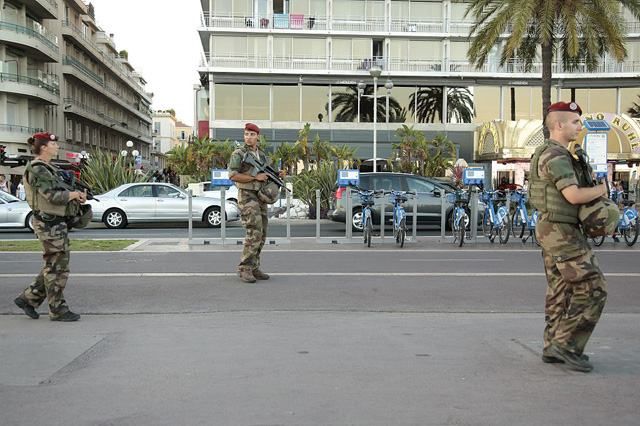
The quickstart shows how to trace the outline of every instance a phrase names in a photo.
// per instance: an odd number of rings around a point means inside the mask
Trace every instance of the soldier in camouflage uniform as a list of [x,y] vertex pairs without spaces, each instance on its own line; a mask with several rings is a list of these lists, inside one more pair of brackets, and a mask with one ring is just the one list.
[[261,192],[272,186],[268,184],[268,176],[264,173],[257,173],[254,177],[251,173],[252,167],[243,161],[244,155],[255,155],[261,163],[266,164],[268,160],[264,152],[258,149],[259,127],[252,123],[246,123],[244,131],[244,145],[233,152],[230,159],[228,167],[230,179],[234,181],[239,190],[238,200],[242,221],[246,231],[242,256],[238,269],[238,273],[241,280],[248,283],[254,283],[258,280],[268,280],[270,276],[260,270],[260,255],[266,240],[268,220],[267,212],[268,202]]
[[536,236],[542,248],[542,254],[548,283],[545,302],[545,319],[544,344],[542,360],[547,363],[565,363],[571,369],[584,372],[591,371],[593,367],[588,358],[583,352],[589,338],[603,310],[607,296],[606,281],[584,233],[586,228],[591,236],[601,232],[610,232],[618,217],[617,209],[611,210],[610,206],[600,202],[607,192],[605,184],[586,186],[584,169],[568,150],[570,142],[575,140],[582,128],[580,118],[582,111],[576,103],[557,102],[549,107],[545,123],[550,131],[550,139],[537,149],[531,161],[530,202],[541,212],[536,228]]
[[28,202],[33,211],[33,221],[34,231],[43,246],[43,258],[45,263],[41,271],[34,281],[14,302],[20,308],[32,319],[38,319],[39,315],[36,309],[48,298],[50,320],[69,322],[78,320],[81,316],[70,311],[63,294],[69,275],[69,260],[70,254],[68,232],[69,225],[80,213],[80,205],[86,202],[86,192],[63,190],[57,173],[57,168],[49,162],[56,156],[59,149],[56,136],[46,133],[37,133],[27,141],[36,157],[28,166],[24,175],[24,183]]

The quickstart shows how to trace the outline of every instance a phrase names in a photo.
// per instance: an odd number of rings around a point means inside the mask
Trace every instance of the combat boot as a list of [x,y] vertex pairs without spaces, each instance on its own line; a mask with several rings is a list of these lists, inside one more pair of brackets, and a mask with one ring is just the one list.
[[242,270],[237,273],[242,281],[248,283],[254,283],[256,282],[256,278],[252,272],[253,271],[247,270]]
[[254,269],[253,272],[253,276],[258,280],[267,280],[271,277],[269,275],[263,272],[259,269]]
[[33,319],[38,319],[39,317],[39,313],[35,310],[36,309],[32,306],[25,300],[20,297],[19,297],[14,300],[14,302],[19,308],[23,310],[26,315]]
[[80,319],[80,315],[72,312],[68,311],[58,316],[50,316],[50,320],[53,321],[68,322],[72,322],[76,321]]
[[589,372],[593,370],[593,365],[586,359],[581,356],[557,346],[552,344],[548,351],[549,355],[558,359],[562,361],[566,364],[568,368],[576,371],[585,372]]
[[[544,363],[564,363],[564,361],[550,354],[551,353],[547,350],[543,350],[542,357],[543,364]],[[589,362],[589,358],[588,355],[584,354],[580,355],[580,357],[585,360]]]

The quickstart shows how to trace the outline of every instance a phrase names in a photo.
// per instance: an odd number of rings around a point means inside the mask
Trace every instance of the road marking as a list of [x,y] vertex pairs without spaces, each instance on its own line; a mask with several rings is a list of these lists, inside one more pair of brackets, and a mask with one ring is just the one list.
[[484,259],[482,258],[436,258],[432,259],[399,259],[396,261],[405,262],[500,262],[505,261],[505,259],[491,258]]
[[[437,276],[449,277],[544,277],[546,273],[530,272],[418,272],[414,273],[410,272],[325,272],[293,272],[289,273],[268,273],[272,276],[293,277],[320,276],[358,277],[367,276],[376,277],[380,276],[389,277],[439,277]],[[200,272],[190,273],[186,272],[164,273],[147,272],[133,273],[106,273],[72,273],[71,278],[101,278],[136,277],[140,278],[151,277],[235,277],[238,273],[212,273]],[[610,273],[604,272],[605,277],[640,277],[640,273]],[[22,278],[33,277],[35,274],[0,274],[0,278]]]

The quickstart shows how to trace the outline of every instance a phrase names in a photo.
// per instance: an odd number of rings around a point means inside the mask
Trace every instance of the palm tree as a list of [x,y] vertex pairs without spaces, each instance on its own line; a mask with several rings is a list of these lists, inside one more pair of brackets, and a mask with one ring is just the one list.
[[[486,62],[491,49],[499,43],[501,34],[510,33],[503,48],[500,65],[516,59],[523,61],[527,70],[531,68],[537,56],[538,47],[541,47],[542,73],[542,118],[546,117],[546,111],[551,102],[551,90],[552,62],[556,51],[556,60],[561,59],[565,69],[571,69],[583,61],[588,71],[593,71],[604,54],[609,52],[619,63],[628,55],[624,43],[624,22],[620,6],[627,7],[636,18],[640,20],[640,0],[574,0],[570,1],[560,0],[471,0],[465,14],[475,17],[476,22],[469,34],[473,39],[468,52],[468,58],[478,69]],[[546,137],[549,129],[544,128]]]
[[336,159],[339,167],[348,167],[350,162],[354,157],[357,151],[357,148],[344,144],[339,146],[333,146],[331,147],[333,157]]
[[428,155],[424,164],[423,173],[424,176],[444,176],[446,171],[451,168],[456,156],[456,151],[455,144],[444,135],[437,135],[434,139],[428,142]]
[[286,171],[288,175],[297,174],[297,170],[298,156],[297,151],[294,145],[287,143],[283,143],[276,148],[274,152],[271,156],[273,163],[277,163],[277,161],[281,161],[281,165]]
[[640,95],[638,95],[639,101],[638,103],[634,102],[632,107],[630,107],[626,112],[634,118],[640,118]]
[[[409,108],[412,113],[416,112],[418,122],[435,122],[437,118],[441,122],[443,114],[443,87],[427,87],[419,89],[417,93],[417,112],[415,111],[416,107],[416,93],[411,93]],[[470,123],[473,119],[474,113],[473,98],[468,88],[454,87],[447,89],[447,116],[454,118],[456,122]]]
[[300,131],[299,129],[298,139],[295,143],[295,147],[297,151],[303,162],[303,170],[309,170],[309,162],[311,154],[311,148],[308,140],[311,126],[310,123],[306,123]]
[[[334,121],[341,122],[352,122],[357,121],[358,113],[358,100],[360,103],[360,122],[373,122],[373,111],[374,101],[373,97],[374,85],[366,85],[359,100],[357,85],[347,86],[347,92],[333,93],[332,98],[332,109],[338,113],[334,116]],[[406,117],[406,111],[400,105],[396,99],[390,96],[389,99],[389,122],[402,122]],[[378,96],[377,105],[377,122],[386,122],[386,96]]]
[[332,148],[330,143],[326,141],[321,140],[318,134],[316,134],[315,138],[312,144],[312,152],[315,158],[316,165],[320,164],[321,161],[329,159],[332,150],[330,149]]

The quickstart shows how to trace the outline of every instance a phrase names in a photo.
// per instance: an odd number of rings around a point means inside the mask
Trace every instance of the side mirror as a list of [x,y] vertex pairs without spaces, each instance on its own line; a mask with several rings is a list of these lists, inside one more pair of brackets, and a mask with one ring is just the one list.
[[435,197],[442,197],[442,193],[440,189],[439,188],[435,188],[432,192]]

